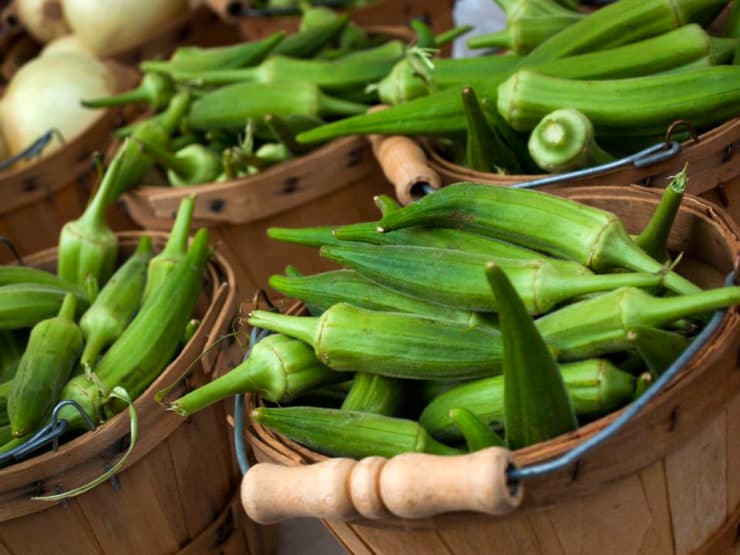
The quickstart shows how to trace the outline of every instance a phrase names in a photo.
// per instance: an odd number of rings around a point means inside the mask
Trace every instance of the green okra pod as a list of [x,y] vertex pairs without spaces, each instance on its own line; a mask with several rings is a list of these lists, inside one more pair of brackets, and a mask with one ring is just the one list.
[[631,326],[627,333],[627,340],[634,345],[634,348],[646,364],[649,370],[656,376],[662,374],[678,357],[690,343],[690,339],[677,333],[645,326]]
[[302,301],[323,312],[335,304],[344,302],[368,310],[393,311],[411,313],[436,318],[471,323],[478,321],[478,317],[470,312],[449,307],[401,293],[391,288],[384,287],[352,270],[337,270],[306,276],[288,276],[272,275],[269,280],[270,287],[285,295]]
[[319,25],[313,25],[303,31],[289,35],[284,39],[272,50],[272,54],[287,56],[298,58],[311,58],[342,32],[350,20],[348,16],[343,15]]
[[189,416],[214,403],[234,395],[248,392],[257,393],[266,400],[277,403],[287,403],[315,388],[346,381],[347,374],[334,371],[322,364],[317,360],[312,348],[299,340],[280,334],[272,334],[253,345],[250,357],[228,373],[185,395],[171,404],[169,409],[182,416]]
[[530,315],[544,314],[564,301],[586,294],[611,290],[621,286],[656,287],[662,283],[663,277],[660,273],[632,273],[594,274],[577,262],[552,259],[516,259],[426,247],[389,245],[385,246],[350,244],[346,245],[321,247],[322,256],[351,268],[382,286],[393,289],[410,296],[468,311],[494,312],[498,310],[500,300],[492,294],[486,278],[485,268],[487,261],[494,261],[506,273]]
[[154,72],[145,74],[139,86],[129,91],[108,97],[86,100],[81,101],[83,106],[90,108],[100,108],[117,106],[140,103],[146,103],[155,111],[167,105],[172,97],[175,93],[175,89],[172,81],[166,74]]
[[355,375],[352,385],[340,408],[345,411],[352,411],[370,413],[388,416],[396,416],[401,409],[404,393],[404,384],[402,380],[385,376],[368,374],[360,372]]
[[519,449],[576,429],[578,425],[574,409],[556,361],[505,273],[498,264],[490,263],[486,267],[486,275],[494,295],[498,299],[499,317],[503,349],[504,405],[504,423],[507,446],[511,449]]
[[148,143],[141,139],[137,139],[143,150],[144,154],[150,157],[167,169],[168,182],[175,187],[179,187],[212,182],[219,176],[222,170],[221,157],[215,152],[202,144],[191,144],[172,154],[165,149],[153,143]]
[[122,333],[140,306],[145,284],[148,264],[152,256],[151,238],[145,235],[139,241],[136,251],[113,275],[92,304],[82,316],[79,323],[86,344],[79,360],[86,372],[92,372],[99,353],[117,339]]
[[[470,411],[492,428],[501,431],[504,426],[504,376],[495,376],[487,378],[466,382],[445,390],[431,399],[420,415],[419,422],[433,436],[443,441],[456,441],[462,438],[461,430],[448,413],[455,407],[463,407]],[[635,384],[635,378],[627,372],[621,370],[605,359],[589,359],[577,362],[560,364],[560,370],[574,409],[579,420],[589,420],[609,413],[632,401]]]
[[[430,225],[465,229],[509,241],[556,256],[574,260],[598,272],[617,267],[625,268],[637,272],[657,273],[663,271],[663,265],[648,255],[632,241],[620,220],[615,214],[543,192],[469,183],[457,183],[444,188],[380,220],[379,227],[384,232],[419,225]],[[674,272],[664,274],[664,285],[672,291],[679,293],[691,293],[699,291],[698,287]]]
[[465,87],[462,93],[462,102],[466,120],[466,149],[468,166],[477,171],[503,173],[511,173],[518,174],[522,172],[522,168],[516,155],[504,141],[495,128],[489,125],[472,87]]
[[167,277],[187,256],[188,240],[195,204],[195,195],[189,195],[180,202],[177,215],[164,249],[150,260],[147,271],[146,283],[143,295],[142,304],[146,302],[160,285],[165,282]]
[[450,419],[454,422],[461,431],[470,452],[474,452],[492,446],[505,446],[506,444],[504,440],[477,416],[467,409],[463,408],[454,408],[449,411]]
[[348,115],[362,113],[367,110],[367,106],[343,100],[326,95],[316,86],[307,82],[293,81],[295,82],[258,83],[252,82],[229,85],[207,93],[193,102],[188,119],[191,128],[199,130],[228,129],[241,129],[248,118],[260,119],[269,114],[285,116],[291,114],[319,117],[325,115]]
[[23,354],[7,402],[7,409],[14,437],[23,437],[36,430],[50,414],[60,395],[62,388],[70,377],[83,346],[83,337],[79,327],[75,324],[76,298],[73,294],[68,293],[57,316],[38,323],[32,329],[26,349]]
[[537,322],[537,327],[550,344],[557,349],[562,360],[571,360],[596,356],[606,353],[632,349],[633,345],[629,340],[629,334],[636,326],[651,327],[661,327],[684,318],[699,317],[714,310],[735,305],[740,301],[740,286],[712,289],[674,297],[655,297],[638,289],[626,287],[572,304],[539,318]]
[[331,456],[343,456],[357,458],[372,456],[392,457],[407,452],[422,452],[441,455],[462,454],[460,450],[441,444],[428,435],[424,429],[414,421],[366,413],[345,411],[312,407],[297,407],[275,408],[260,407],[252,411],[251,418],[262,425],[270,428],[312,449]]
[[79,296],[83,296],[84,292],[79,286],[51,273],[29,266],[20,266],[2,265],[0,268],[0,286],[12,284],[32,284],[45,285],[75,293]]
[[279,31],[260,41],[247,42],[228,46],[204,48],[196,46],[184,46],[177,48],[169,60],[145,60],[140,64],[140,68],[147,73],[152,71],[168,73],[175,71],[204,71],[248,67],[260,63],[285,37],[284,31]]
[[647,225],[635,239],[636,244],[656,260],[664,262],[669,259],[667,247],[669,234],[676,216],[679,210],[687,184],[687,166],[675,176],[664,190],[661,200]]
[[[31,327],[43,320],[54,317],[59,311],[66,295],[69,291],[48,285],[32,284],[12,284],[0,286],[0,330],[11,330]],[[87,307],[88,301],[85,295],[80,294],[77,298],[78,314]]]
[[462,379],[492,375],[501,371],[501,335],[493,326],[472,326],[466,323],[431,318],[412,314],[363,310],[344,303],[337,303],[319,317],[290,316],[257,310],[252,312],[248,321],[250,325],[289,335],[310,344],[321,362],[335,370],[355,371],[411,379]]
[[25,349],[26,339],[22,340],[21,335],[18,331],[12,330],[0,330],[0,383],[12,380],[17,370],[22,355]]

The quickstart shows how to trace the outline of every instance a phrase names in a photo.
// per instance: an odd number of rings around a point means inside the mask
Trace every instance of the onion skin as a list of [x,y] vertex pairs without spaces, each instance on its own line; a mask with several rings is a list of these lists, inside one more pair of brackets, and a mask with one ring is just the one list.
[[52,54],[67,53],[77,54],[90,57],[95,58],[94,54],[85,47],[76,35],[71,34],[54,40],[46,45],[39,55],[44,56]]
[[102,2],[98,0],[62,0],[66,19],[74,32],[86,47],[97,56],[115,55],[140,45],[161,32],[162,28],[172,21],[189,11],[189,0],[116,0],[116,2]]
[[71,29],[65,20],[61,0],[15,0],[14,7],[16,15],[30,35],[38,41],[46,43],[70,33]]

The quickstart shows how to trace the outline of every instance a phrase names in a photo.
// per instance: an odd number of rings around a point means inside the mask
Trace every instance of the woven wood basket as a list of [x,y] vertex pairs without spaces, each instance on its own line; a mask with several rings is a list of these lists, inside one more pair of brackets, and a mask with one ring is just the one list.
[[[636,168],[631,165],[594,176],[568,180],[568,184],[581,186],[596,185],[624,185],[635,183],[662,188],[687,162],[689,178],[688,192],[702,196],[728,210],[736,221],[740,221],[740,118],[735,118],[683,144],[681,152],[671,159],[643,168]],[[452,163],[441,156],[427,143],[425,147],[430,168],[438,174],[443,184],[465,181],[503,185],[509,185],[540,178],[546,175],[502,175],[480,172]]]
[[[206,347],[227,331],[235,310],[236,290],[232,270],[222,256],[217,253],[207,266],[202,293],[194,311],[202,323],[189,343],[159,377],[135,402],[139,420],[139,439],[124,468],[118,475],[118,489],[107,483],[61,504],[30,500],[33,495],[46,495],[80,486],[100,475],[107,465],[115,464],[127,447],[129,435],[129,417],[125,410],[98,428],[62,445],[56,453],[51,451],[0,470],[0,543],[3,553],[14,554],[68,553],[147,554],[263,553],[263,532],[248,520],[234,503],[239,474],[232,461],[223,405],[218,404],[188,419],[178,417],[154,401],[154,394],[179,376]],[[53,271],[56,265],[57,249],[49,249],[25,258],[27,264]],[[122,253],[130,255],[143,232],[127,232],[119,234]],[[191,383],[208,379],[209,365],[201,362],[193,366]],[[155,251],[164,247],[167,234],[153,233]],[[172,394],[181,395],[187,387],[184,383]]]
[[[406,25],[412,18],[421,17],[438,33],[453,27],[452,13],[454,0],[378,0],[365,6],[352,9],[348,12],[352,20],[363,27],[381,25]],[[250,40],[258,40],[279,31],[294,32],[298,29],[299,18],[295,16],[269,17],[239,17],[242,7],[248,7],[250,2],[243,0],[206,0],[207,4],[224,19],[238,25],[244,37]]]
[[[738,358],[740,315],[736,307],[727,313],[716,332],[680,373],[654,400],[615,436],[588,453],[568,469],[524,482],[524,498],[520,507],[505,517],[492,517],[477,513],[449,513],[417,520],[396,518],[323,522],[349,552],[357,555],[414,553],[470,555],[483,553],[569,555],[575,553],[686,555],[693,553],[737,554],[740,519],[740,477],[734,469],[740,469],[740,362]],[[695,196],[686,196],[670,238],[670,249],[685,252],[680,271],[702,286],[718,286],[738,262],[740,239],[738,228],[726,212]],[[558,189],[557,194],[616,212],[633,234],[643,228],[658,202],[660,192],[640,187],[587,186]],[[253,422],[247,436],[257,460],[285,465],[305,465],[327,459]],[[520,467],[546,461],[582,443],[613,421],[619,413],[610,414],[570,434],[514,452],[515,461]],[[261,401],[248,395],[247,411]]]

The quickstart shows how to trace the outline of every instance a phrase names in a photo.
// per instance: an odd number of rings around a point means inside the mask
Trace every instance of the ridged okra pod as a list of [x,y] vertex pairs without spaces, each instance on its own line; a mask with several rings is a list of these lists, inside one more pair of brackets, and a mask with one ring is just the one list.
[[537,328],[558,351],[561,359],[568,360],[590,357],[634,348],[628,337],[631,330],[637,326],[650,327],[661,327],[680,319],[701,316],[714,310],[734,305],[740,302],[740,286],[713,289],[674,297],[655,297],[638,289],[626,287],[569,305],[537,319]]
[[[31,327],[43,320],[54,317],[59,311],[65,298],[69,291],[52,286],[35,284],[12,284],[0,286],[0,330],[10,330]],[[77,299],[77,309],[80,314],[88,305],[86,296],[80,295]]]
[[80,329],[75,323],[76,297],[72,294],[67,294],[58,315],[53,318],[40,322],[32,329],[26,349],[21,359],[8,400],[7,407],[14,437],[22,437],[35,431],[48,416],[59,399],[62,388],[69,379],[83,346],[83,338]]
[[645,135],[662,132],[676,119],[689,119],[695,127],[704,127],[723,122],[737,115],[740,102],[740,66],[717,66],[688,71],[625,79],[593,80],[573,80],[547,76],[528,70],[519,71],[499,87],[497,105],[500,113],[516,131],[531,131],[544,116],[557,109],[567,107],[579,110],[591,120],[598,135]]
[[[61,399],[78,400],[95,422],[100,420],[101,404],[114,387],[119,386],[126,390],[132,399],[140,395],[168,364],[176,350],[200,293],[206,263],[210,255],[207,229],[200,229],[195,235],[186,259],[173,270],[137,314],[123,333],[101,358],[95,369],[96,382],[87,381],[84,375],[73,378],[63,389]],[[64,409],[60,416],[68,420],[72,429],[85,426],[75,411]]]
[[82,296],[86,293],[79,286],[51,273],[29,266],[20,266],[2,265],[0,268],[0,286],[12,284],[34,284],[53,287],[77,294],[78,296]]
[[185,260],[188,250],[188,240],[195,204],[195,195],[189,195],[180,202],[177,215],[164,249],[150,260],[148,266],[142,304],[146,302],[159,287],[178,264]]
[[396,416],[401,408],[404,394],[404,382],[398,379],[379,375],[374,375],[360,372],[355,375],[351,388],[341,406],[341,410],[370,413],[388,416]]
[[350,115],[366,112],[366,105],[343,100],[326,95],[317,86],[306,82],[295,81],[291,82],[260,83],[252,82],[229,85],[206,93],[192,104],[188,120],[190,127],[197,130],[232,129],[241,130],[248,118],[261,119],[270,113],[284,116],[295,114],[313,116],[336,115]]
[[361,458],[371,456],[392,457],[405,452],[422,452],[441,455],[461,454],[460,450],[441,444],[435,440],[415,421],[372,414],[311,407],[297,407],[275,408],[260,407],[252,411],[251,416],[253,420],[294,440],[314,450],[328,455]]
[[250,325],[290,335],[312,345],[319,360],[334,370],[356,371],[410,379],[461,379],[487,376],[500,372],[502,357],[500,332],[490,326],[471,326],[465,323],[430,318],[412,314],[363,310],[344,303],[339,303],[331,307],[319,317],[288,316],[265,311],[252,311],[249,320]]
[[477,416],[467,409],[458,407],[450,410],[449,413],[450,418],[457,426],[461,431],[470,452],[474,452],[492,446],[506,446],[505,441],[492,429]]
[[[469,183],[457,183],[444,188],[380,220],[379,228],[385,231],[420,225],[432,225],[465,229],[509,241],[559,257],[572,259],[598,272],[618,267],[640,272],[656,273],[664,267],[634,244],[620,220],[615,214],[543,192]],[[673,271],[664,275],[664,286],[677,293],[695,293],[699,288]]]
[[291,34],[284,39],[273,49],[272,54],[301,58],[312,58],[316,54],[342,31],[349,22],[349,18],[346,14],[319,25],[312,25],[311,27],[297,33]]
[[503,353],[504,397],[504,423],[507,446],[511,449],[522,448],[576,429],[578,425],[575,412],[557,363],[551,352],[503,270],[497,264],[489,263],[486,267],[486,274],[494,295],[498,299]]
[[147,266],[152,255],[151,238],[145,235],[139,241],[136,251],[114,274],[82,317],[78,323],[86,343],[80,361],[86,372],[91,372],[100,352],[115,341],[122,333],[140,306],[146,278]]
[[338,270],[307,276],[288,276],[272,275],[269,280],[270,287],[289,297],[301,300],[323,312],[335,304],[345,302],[361,308],[371,310],[407,312],[435,318],[452,320],[469,323],[475,322],[476,318],[471,312],[444,306],[434,302],[428,302],[383,286],[351,270]]
[[287,403],[313,389],[344,381],[348,378],[347,374],[332,370],[319,362],[310,346],[296,339],[280,334],[272,334],[253,345],[250,357],[228,373],[185,395],[171,404],[170,409],[182,416],[189,416],[214,403],[234,395],[250,392],[258,394],[267,400],[276,403]]
[[144,71],[149,72],[153,71],[169,73],[176,71],[204,71],[248,67],[260,63],[285,37],[284,31],[279,31],[262,40],[226,46],[205,48],[194,46],[185,46],[177,48],[169,60],[144,60],[139,67]]
[[611,290],[621,286],[654,287],[662,283],[663,276],[659,274],[635,273],[593,274],[585,266],[573,261],[550,259],[520,260],[426,247],[348,245],[335,247],[321,247],[322,256],[351,268],[383,286],[397,290],[410,296],[468,311],[494,312],[498,311],[499,299],[492,294],[486,278],[485,269],[487,261],[495,261],[507,275],[530,314],[538,315],[545,313],[566,300],[586,294]]
[[[588,420],[609,413],[627,403],[632,399],[635,383],[634,377],[615,366],[605,359],[589,359],[583,361],[560,364],[560,370],[574,409],[579,420]],[[456,407],[464,407],[480,418],[489,426],[497,430],[503,430],[504,392],[504,376],[495,376],[461,384],[446,391],[435,397],[424,409],[419,418],[419,422],[432,435],[443,441],[455,441],[462,438],[460,429],[449,415],[449,411]]]

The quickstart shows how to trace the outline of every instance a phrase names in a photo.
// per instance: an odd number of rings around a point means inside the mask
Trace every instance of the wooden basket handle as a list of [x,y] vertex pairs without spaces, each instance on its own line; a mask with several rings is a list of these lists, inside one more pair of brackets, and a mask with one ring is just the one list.
[[[399,202],[405,205],[420,199],[425,193],[419,188],[427,183],[432,189],[439,189],[441,185],[441,179],[438,173],[430,167],[426,154],[416,141],[408,137],[399,135],[386,136],[382,135],[369,135],[368,138],[372,146],[373,152],[387,179],[394,185]],[[368,111],[372,112],[387,108],[384,104],[373,107]]]
[[394,517],[414,519],[455,511],[472,511],[501,516],[518,507],[523,497],[523,487],[519,484],[509,484],[506,471],[513,464],[513,454],[505,448],[492,447],[471,454],[448,456],[408,453],[391,458],[371,457],[358,461],[345,458],[336,458],[312,465],[289,467],[268,463],[257,464],[246,473],[241,486],[242,504],[250,518],[259,523],[268,524],[295,517],[313,517],[344,521],[360,517],[371,519]]

